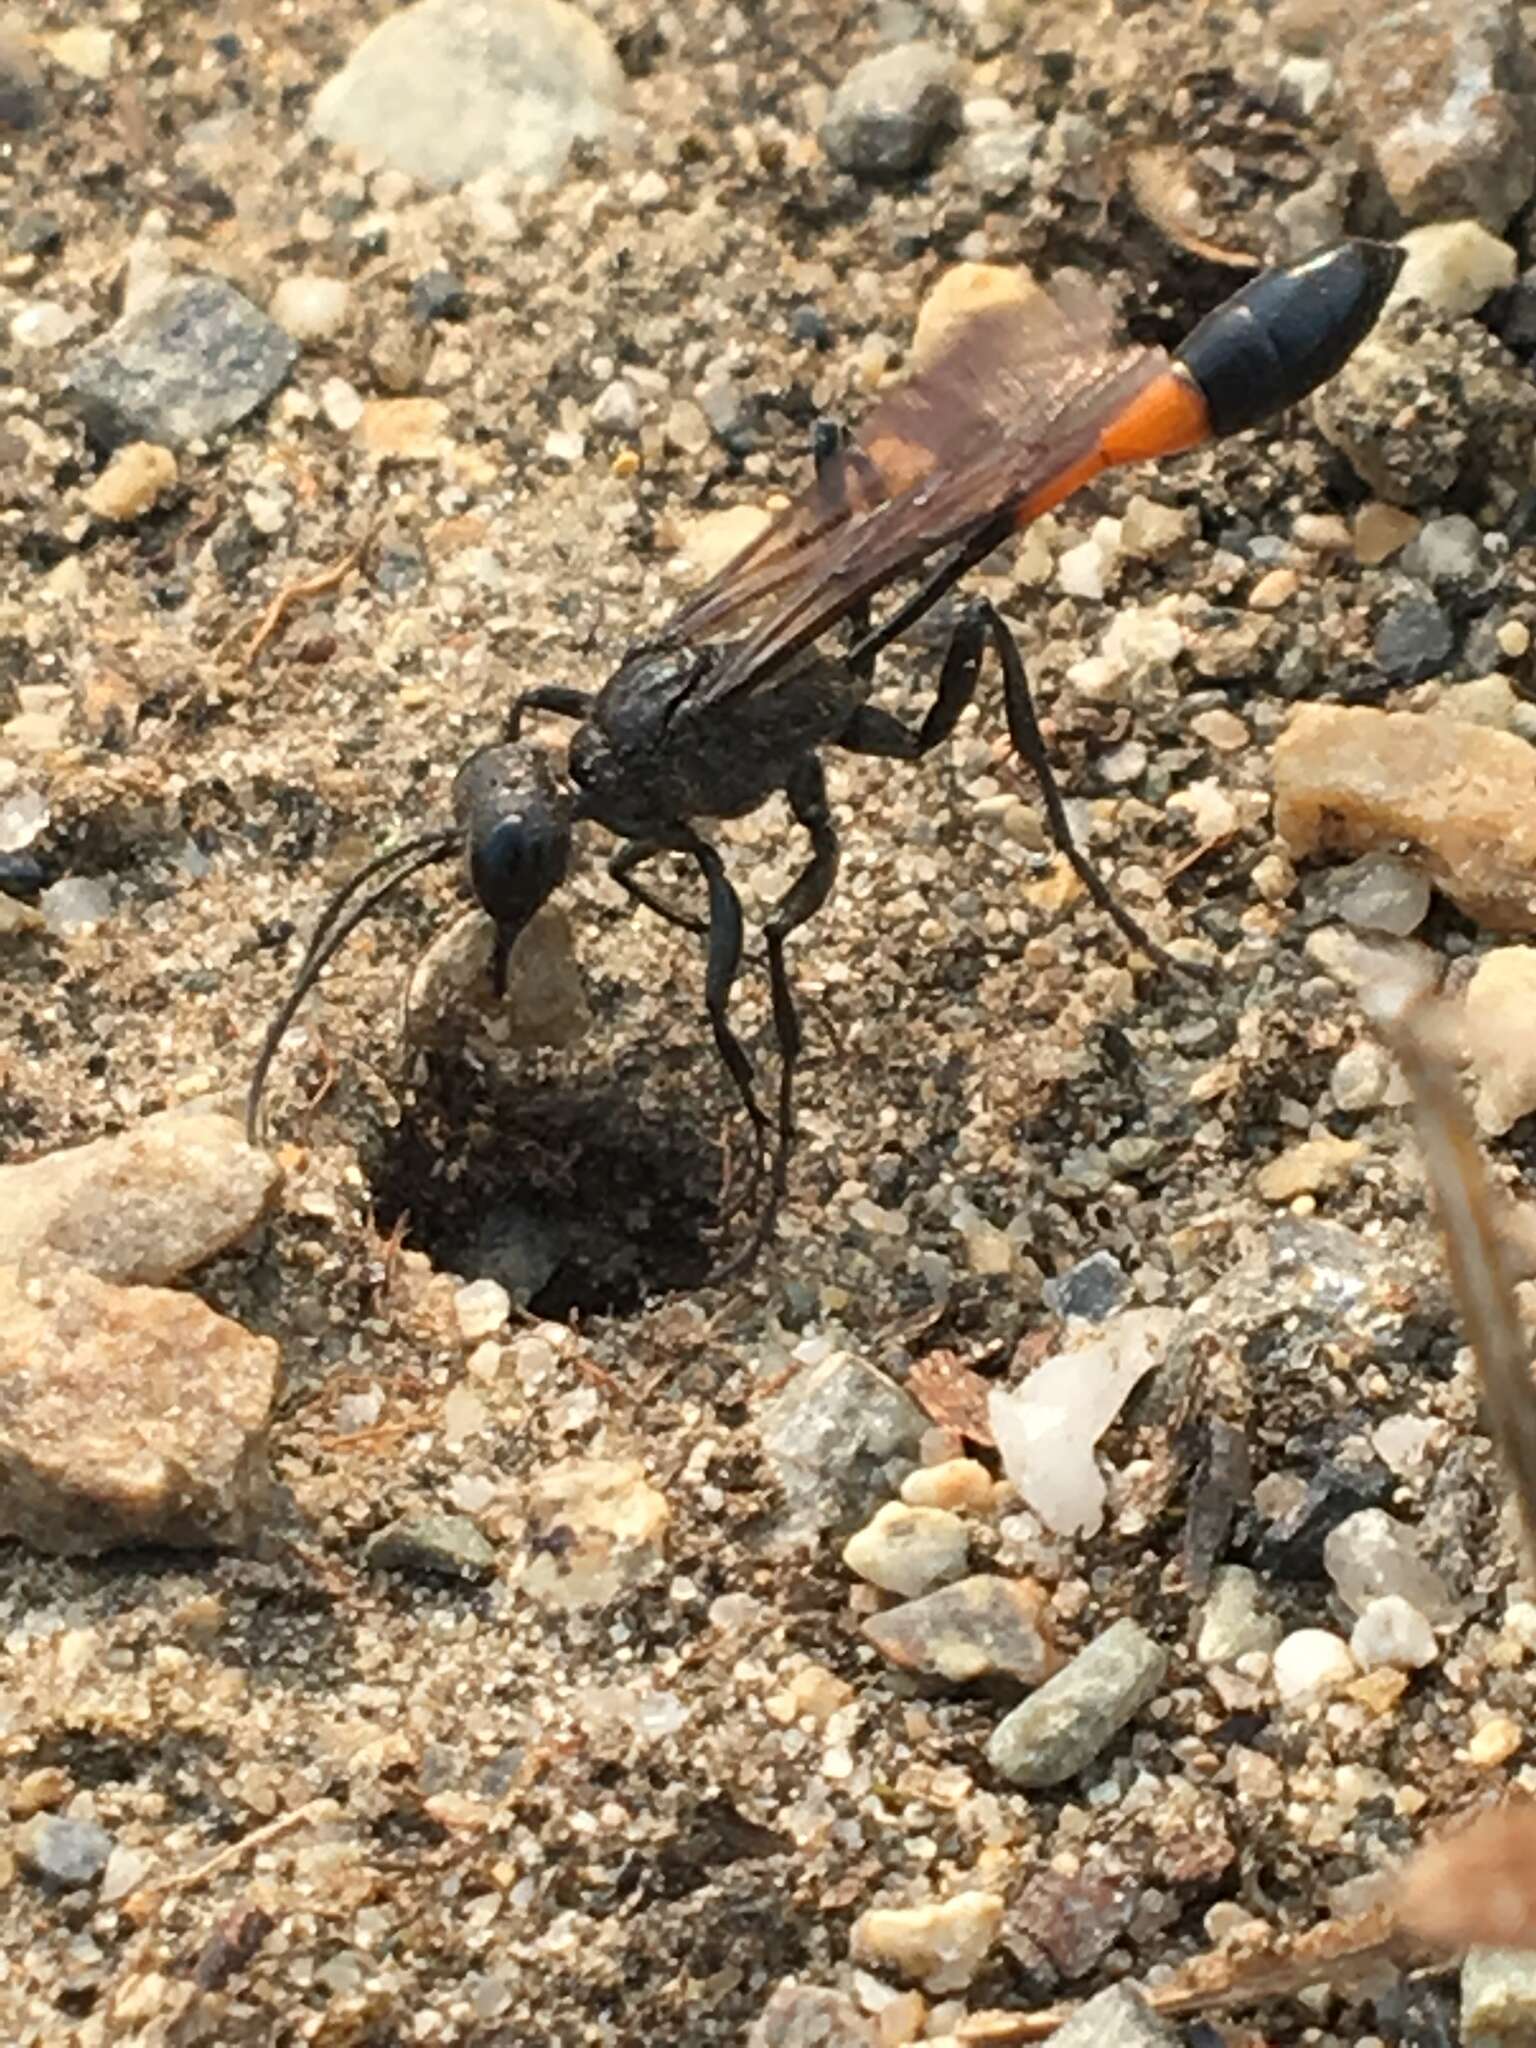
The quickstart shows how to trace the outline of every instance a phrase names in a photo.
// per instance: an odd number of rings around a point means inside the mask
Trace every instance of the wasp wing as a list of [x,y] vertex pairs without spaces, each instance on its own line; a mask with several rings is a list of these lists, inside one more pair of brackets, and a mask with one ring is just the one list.
[[823,464],[815,482],[674,616],[663,637],[702,644],[760,612],[758,623],[701,682],[691,701],[697,705],[765,685],[793,658],[861,602],[944,546],[961,542],[1030,498],[1092,451],[1103,427],[1140,388],[1167,367],[1163,352],[1116,343],[1111,308],[1086,282],[1060,278],[1052,290],[975,314],[934,362],[878,403],[853,443]]

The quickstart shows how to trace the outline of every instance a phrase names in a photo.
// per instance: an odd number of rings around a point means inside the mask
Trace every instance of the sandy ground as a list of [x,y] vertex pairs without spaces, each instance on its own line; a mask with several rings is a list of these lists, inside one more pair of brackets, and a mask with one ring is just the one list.
[[[408,965],[451,910],[453,878],[424,882],[342,958],[277,1068],[270,1107],[289,1182],[271,1227],[194,1278],[205,1300],[281,1343],[287,1385],[272,1441],[282,1503],[263,1556],[0,1557],[0,1599],[15,1682],[2,1737],[11,1807],[89,1809],[143,1872],[127,1900],[45,1893],[11,1861],[0,1896],[0,2016],[15,2042],[737,2042],[786,1975],[853,1993],[848,1930],[861,1911],[986,1886],[1006,1899],[1004,1934],[963,1995],[971,2008],[1044,2002],[1173,1965],[1203,1947],[1218,1902],[1297,1928],[1364,1901],[1373,1872],[1508,1774],[1467,1761],[1468,1737],[1493,1712],[1527,1724],[1531,1687],[1503,1622],[1514,1566],[1399,1103],[1329,1092],[1363,1026],[1307,945],[1333,914],[1329,878],[1275,862],[1267,752],[1297,696],[1386,695],[1370,650],[1398,572],[1294,544],[1298,516],[1350,515],[1368,494],[1302,411],[1271,431],[1101,486],[980,583],[1016,623],[1095,856],[1156,931],[1220,962],[1212,986],[1150,972],[1057,879],[991,693],[921,768],[830,764],[846,851],[838,893],[793,950],[809,1036],[790,1195],[771,1252],[748,1277],[712,1287],[721,1186],[744,1160],[732,1100],[701,1025],[696,945],[627,907],[588,840],[567,901],[594,1022],[579,1046],[487,1067],[402,1053],[397,1018]],[[879,41],[862,9],[740,10],[710,2],[664,14],[595,9],[628,53],[643,129],[632,157],[590,152],[495,239],[474,203],[370,186],[302,129],[309,96],[362,33],[363,11],[118,7],[109,79],[49,69],[47,119],[14,150],[7,212],[55,214],[61,242],[7,288],[83,314],[77,339],[9,358],[0,711],[58,715],[57,745],[11,757],[51,802],[46,875],[108,879],[112,913],[90,933],[7,936],[0,1145],[25,1159],[203,1096],[234,1102],[323,895],[363,855],[445,814],[453,769],[532,681],[593,686],[687,588],[678,549],[699,517],[800,483],[812,416],[859,411],[938,275],[959,259],[1086,268],[1120,292],[1138,338],[1173,342],[1237,277],[1170,245],[1120,187],[1126,139],[1178,140],[1223,244],[1274,252],[1279,202],[1352,155],[1335,115],[1263,117],[1280,55],[1252,13],[1042,4],[994,33],[942,19],[972,97],[1002,96],[1061,131],[1051,174],[1004,203],[978,189],[962,142],[927,176],[881,188],[832,174],[813,141],[828,88]],[[985,1765],[998,1697],[900,1680],[858,1632],[871,1603],[829,1541],[787,1553],[756,1419],[795,1361],[845,1349],[896,1377],[936,1350],[998,1378],[1060,1334],[1045,1284],[1099,1250],[1119,1261],[1126,1304],[1190,1311],[1178,1359],[1105,1443],[1117,1480],[1103,1532],[1024,1554],[984,1518],[974,1555],[1043,1578],[1067,1649],[1129,1614],[1172,1654],[1159,1699],[1079,1780],[1025,1795]],[[1370,1457],[1383,1419],[1423,1419],[1434,1458],[1384,1479],[1465,1608],[1436,1662],[1387,1704],[1288,1714],[1262,1679],[1215,1686],[1195,1658],[1185,1524],[1216,1414],[1244,1430],[1259,1481]],[[70,354],[109,322],[125,259],[152,211],[172,259],[229,275],[258,302],[304,270],[351,278],[346,327],[305,351],[284,396],[200,455],[150,514],[119,529],[81,509],[99,464],[58,388]],[[660,1564],[604,1610],[569,1614],[527,1593],[528,1489],[574,1455],[636,1461],[671,1510]],[[1455,2041],[1454,1994],[1438,1982],[1348,2004],[1329,1994],[1187,2033],[1188,2042]],[[729,368],[744,424],[735,446],[647,443],[638,469],[586,421],[599,391],[634,365],[655,424]],[[558,1258],[528,1314],[478,1352],[459,1335],[452,1294],[531,1213],[559,1232]],[[1063,595],[1055,560],[1141,493],[1192,518],[1167,561],[1126,561],[1106,602]],[[1065,680],[1124,605],[1176,599],[1187,653],[1131,690],[1095,696]],[[498,1557],[480,1584],[369,1569],[364,1544],[395,1517],[469,1511]],[[325,420],[324,384],[444,405],[437,460],[380,464]],[[784,886],[798,850],[777,803],[721,834],[751,913]],[[1318,1133],[1359,1142],[1352,1165],[1291,1215],[1257,1191],[1258,1169]],[[256,661],[230,643],[285,584],[334,564],[368,534],[360,572],[300,606]],[[1317,1566],[1261,1575],[1284,1627],[1349,1628]],[[435,268],[463,280],[470,317],[423,329],[407,292]],[[937,628],[892,657],[887,702],[922,706]],[[143,1892],[289,1814],[297,1820],[181,1889]],[[739,995],[742,1035],[768,1068],[766,982],[754,970]],[[1440,905],[1424,935],[1454,961],[1486,942]],[[1277,560],[1300,571],[1283,614],[1247,605]],[[954,2030],[943,1990],[885,2025]],[[1527,1123],[1499,1151],[1506,1177],[1532,1165]],[[1244,1509],[1226,1556],[1247,1558],[1264,1517]],[[656,167],[668,196],[637,207],[633,179]],[[1532,593],[1512,568],[1498,616]]]

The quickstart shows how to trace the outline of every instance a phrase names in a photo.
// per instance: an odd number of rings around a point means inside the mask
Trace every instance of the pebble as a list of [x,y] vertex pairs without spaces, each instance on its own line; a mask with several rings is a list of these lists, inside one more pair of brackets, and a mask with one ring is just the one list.
[[1355,1662],[1363,1672],[1382,1667],[1412,1670],[1423,1668],[1437,1660],[1438,1646],[1433,1628],[1423,1614],[1408,1601],[1395,1593],[1370,1601],[1361,1612],[1350,1634],[1349,1647]]
[[1020,267],[973,262],[957,264],[942,273],[926,295],[917,316],[910,354],[914,371],[928,367],[980,312],[999,306],[1020,306],[1039,296],[1040,289],[1027,270]]
[[1272,1653],[1282,1633],[1278,1619],[1263,1610],[1261,1584],[1255,1572],[1233,1565],[1220,1567],[1213,1575],[1210,1592],[1202,1610],[1195,1655],[1202,1665],[1234,1665],[1241,1656]]
[[920,1467],[902,1482],[900,1498],[909,1505],[956,1510],[985,1510],[991,1505],[995,1483],[986,1466],[974,1459],[958,1455],[933,1465]]
[[1518,11],[1508,0],[1461,0],[1449,13],[1441,0],[1360,0],[1336,49],[1341,89],[1360,142],[1396,209],[1409,224],[1474,216],[1496,232],[1529,200],[1536,177],[1536,150],[1528,92],[1512,89],[1522,73],[1523,40]]
[[1351,1515],[1336,1526],[1326,1539],[1323,1554],[1325,1567],[1341,1601],[1350,1612],[1359,1617],[1369,1604],[1390,1595],[1404,1599],[1434,1624],[1444,1625],[1460,1618],[1460,1612],[1439,1573],[1420,1556],[1411,1529],[1380,1508],[1372,1507]]
[[854,2000],[845,1993],[786,1980],[779,1984],[747,2034],[746,2048],[886,2048],[874,2019],[862,2012]]
[[954,65],[942,51],[923,41],[911,41],[879,53],[854,66],[833,95],[820,135],[823,150],[836,166],[855,175],[883,179],[899,178],[926,168],[944,141],[960,127],[960,100],[954,84]]
[[77,26],[46,36],[42,44],[52,60],[76,75],[99,83],[107,80],[112,74],[115,49],[115,38],[112,31],[91,26]]
[[174,277],[75,360],[67,385],[93,440],[107,447],[144,439],[176,449],[234,426],[271,398],[286,380],[299,353],[292,339],[227,281],[211,276]]
[[1261,1199],[1274,1204],[1289,1203],[1304,1195],[1311,1195],[1346,1182],[1355,1163],[1367,1153],[1368,1147],[1362,1142],[1325,1133],[1296,1143],[1257,1171],[1254,1184]]
[[494,1280],[482,1278],[471,1282],[455,1291],[453,1305],[461,1339],[467,1345],[473,1345],[498,1334],[507,1325],[513,1303],[507,1290]]
[[559,177],[576,142],[597,142],[615,129],[627,92],[619,59],[594,21],[566,0],[519,0],[517,7],[489,7],[481,0],[421,0],[384,18],[314,98],[312,120],[316,133],[441,191],[494,173],[549,182]]
[[611,380],[599,394],[589,411],[589,423],[597,433],[618,437],[631,437],[638,433],[642,422],[642,409],[638,393],[629,381],[621,377]]
[[972,1576],[864,1619],[861,1630],[893,1666],[961,1685],[989,1677],[1004,1677],[1026,1686],[1038,1685],[1058,1669],[1061,1661],[1049,1632],[1049,1597],[1032,1581],[983,1573]]
[[993,1388],[988,1397],[988,1418],[1007,1476],[1024,1501],[1054,1533],[1096,1533],[1102,1525],[1106,1486],[1095,1457],[1095,1446],[1137,1384],[1164,1356],[1181,1317],[1171,1309],[1128,1310],[1104,1325],[1101,1336],[1043,1359],[1018,1388]]
[[1385,933],[1400,937],[1411,936],[1429,912],[1431,892],[1429,881],[1420,867],[1392,852],[1371,853],[1328,876],[1322,898],[1329,909],[1355,930]]
[[1390,680],[1398,682],[1420,682],[1444,673],[1454,656],[1456,644],[1454,628],[1445,611],[1430,598],[1410,596],[1396,603],[1376,628],[1372,649],[1378,666]]
[[59,347],[76,333],[81,323],[80,318],[55,301],[39,300],[21,307],[11,318],[8,329],[11,341],[19,348],[44,350]]
[[1168,1663],[1167,1653],[1128,1617],[1115,1623],[1003,1719],[988,1741],[987,1754],[992,1767],[1010,1782],[1029,1788],[1049,1787],[1063,1782],[1088,1766],[1162,1686]]
[[521,933],[508,962],[504,993],[497,997],[493,983],[494,923],[478,908],[468,908],[429,944],[411,975],[404,1004],[404,1030],[409,1042],[443,1047],[463,1044],[473,1030],[478,1054],[519,1053],[541,1046],[565,1048],[580,1042],[592,1025],[585,981],[575,954],[573,931],[566,911],[557,904],[544,904]]
[[1407,507],[1441,505],[1457,490],[1486,494],[1491,481],[1522,489],[1525,469],[1510,459],[1512,448],[1528,444],[1536,421],[1536,391],[1515,358],[1476,322],[1455,322],[1410,309],[1381,323],[1313,399],[1313,416],[1325,439],[1341,453],[1373,495]]
[[21,1830],[17,1840],[17,1855],[27,1873],[49,1890],[64,1892],[95,1884],[100,1879],[115,1848],[112,1836],[96,1822],[51,1815],[40,1815]]
[[441,323],[461,323],[469,318],[473,309],[471,295],[460,277],[454,272],[439,268],[423,273],[412,280],[408,295],[408,304],[412,317],[422,324]]
[[602,1609],[658,1575],[665,1563],[664,1544],[671,1511],[665,1495],[649,1482],[638,1460],[572,1457],[545,1468],[529,1485],[527,1499],[527,1554],[516,1577],[521,1591],[545,1607],[565,1611]]
[[1087,2000],[1051,2037],[1051,2048],[1178,2048],[1183,2037],[1154,2013],[1136,1987],[1119,1984]]
[[970,1889],[947,1899],[908,1908],[871,1908],[860,1915],[852,1930],[850,1949],[854,1961],[890,1972],[933,1993],[963,1990],[973,1979],[1001,1931],[1004,1901],[994,1893]]
[[268,1432],[279,1385],[279,1349],[271,1339],[252,1335],[189,1294],[152,1287],[117,1287],[56,1261],[24,1281],[14,1266],[0,1267],[0,1532],[51,1554],[88,1555],[124,1545],[245,1547],[263,1527],[269,1499]]
[[351,290],[347,280],[307,273],[285,279],[278,285],[270,303],[271,317],[296,341],[302,344],[330,341],[345,328],[351,313]]
[[739,505],[699,516],[688,524],[683,536],[682,553],[687,566],[702,579],[717,574],[745,548],[757,540],[771,522],[772,515],[758,506]]
[[1046,1305],[1058,1316],[1098,1323],[1104,1322],[1122,1305],[1130,1285],[1120,1263],[1111,1252],[1101,1249],[1090,1254],[1059,1276],[1045,1283],[1042,1292]]
[[1362,566],[1378,566],[1409,544],[1420,532],[1421,522],[1416,515],[1397,506],[1374,499],[1362,507],[1356,515],[1353,530],[1353,552]]
[[50,110],[50,97],[41,69],[26,37],[18,26],[0,22],[0,132],[25,133],[42,126]]
[[1315,1628],[1303,1628],[1283,1637],[1273,1652],[1272,1675],[1277,1695],[1284,1705],[1308,1704],[1344,1686],[1359,1674],[1348,1644],[1333,1632]]
[[[65,937],[93,929],[111,917],[114,901],[110,883],[94,878],[68,877],[44,889],[39,896],[39,908],[47,931],[54,936]],[[9,731],[9,737],[15,738],[14,725]]]
[[1135,560],[1164,561],[1176,553],[1192,539],[1198,530],[1198,516],[1192,507],[1177,507],[1161,504],[1139,493],[1130,499],[1121,521],[1120,551],[1123,556]]
[[761,1411],[758,1427],[764,1454],[785,1497],[788,1532],[849,1534],[898,1489],[907,1474],[919,1464],[928,1417],[902,1389],[875,1368],[844,1353],[834,1353],[816,1365],[804,1367]]
[[1290,602],[1300,588],[1300,577],[1295,570],[1283,566],[1271,569],[1258,580],[1250,591],[1248,601],[1250,609],[1262,612],[1275,611]]
[[1522,1948],[1500,1949],[1479,1947],[1469,1950],[1461,1971],[1461,2022],[1467,2048],[1483,2048],[1484,2041],[1510,2044],[1509,2048],[1527,2040],[1536,2028],[1536,1950]]
[[83,494],[86,507],[98,518],[121,523],[142,517],[178,480],[178,465],[173,451],[150,441],[133,441],[119,449],[98,478]]
[[1363,1041],[1338,1056],[1329,1078],[1329,1092],[1336,1107],[1348,1113],[1359,1113],[1372,1109],[1385,1101],[1393,1083],[1393,1069],[1384,1051],[1372,1041]]
[[968,130],[962,147],[963,176],[981,193],[992,200],[1008,200],[1032,179],[1046,131],[1043,123],[1012,118],[1012,109],[1008,121]]
[[1463,1010],[1463,1039],[1478,1089],[1476,1112],[1480,1127],[1490,1135],[1501,1136],[1536,1109],[1536,946],[1506,946],[1489,953],[1479,964],[1466,991]]
[[1497,1768],[1510,1760],[1520,1750],[1526,1739],[1525,1730],[1519,1722],[1506,1715],[1494,1715],[1475,1729],[1469,1738],[1464,1752],[1465,1760],[1478,1769]]
[[962,1519],[945,1509],[908,1506],[900,1502],[888,1502],[845,1544],[841,1557],[851,1571],[882,1590],[911,1598],[963,1575],[968,1557],[968,1533]]
[[355,387],[346,379],[334,376],[326,379],[320,387],[319,398],[321,410],[328,423],[338,432],[349,433],[357,426],[363,417],[365,402]]
[[1388,305],[1415,300],[1452,319],[1474,316],[1496,292],[1510,288],[1518,271],[1518,255],[1512,246],[1491,233],[1473,218],[1435,222],[1409,231],[1400,239],[1405,258]]
[[1432,879],[1467,915],[1499,931],[1536,931],[1536,809],[1529,794],[1536,783],[1536,748],[1512,734],[1420,714],[1318,704],[1297,710],[1274,750],[1275,825],[1289,853],[1298,860],[1323,852],[1359,854],[1407,842],[1423,858]]
[[376,397],[363,402],[355,423],[355,440],[364,451],[380,460],[436,462],[441,459],[447,448],[446,432],[449,415],[447,404],[433,397]]
[[266,1154],[246,1144],[242,1127],[232,1117],[202,1112],[166,1112],[147,1119],[123,1133],[50,1154],[30,1163],[0,1166],[0,1243],[8,1260],[24,1263],[43,1253],[53,1253],[103,1279],[120,1283],[172,1281],[241,1241],[273,1206],[282,1180],[278,1167]]
[[461,1515],[426,1514],[398,1519],[376,1533],[366,1545],[365,1560],[371,1568],[397,1570],[410,1575],[422,1575],[470,1581],[484,1579],[494,1567],[495,1552],[473,1522]]

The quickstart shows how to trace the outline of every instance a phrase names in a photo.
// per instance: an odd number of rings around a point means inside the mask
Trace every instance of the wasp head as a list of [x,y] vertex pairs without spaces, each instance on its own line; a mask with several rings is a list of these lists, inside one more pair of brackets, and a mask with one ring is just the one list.
[[542,754],[514,743],[484,748],[467,758],[454,781],[454,815],[464,835],[469,878],[473,894],[497,927],[492,980],[498,996],[504,992],[508,959],[518,936],[568,873],[571,840],[571,808]]

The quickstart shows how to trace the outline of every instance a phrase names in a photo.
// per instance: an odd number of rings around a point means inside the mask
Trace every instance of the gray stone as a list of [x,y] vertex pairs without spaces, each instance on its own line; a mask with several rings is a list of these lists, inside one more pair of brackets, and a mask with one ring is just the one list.
[[98,1882],[114,1847],[113,1837],[95,1822],[48,1814],[37,1816],[22,1829],[18,1842],[19,1856],[23,1866],[34,1879],[50,1890],[70,1891]]
[[574,143],[599,141],[613,129],[624,99],[623,68],[600,30],[584,13],[560,0],[423,0],[386,16],[315,97],[314,130],[333,143],[361,151],[435,189],[447,189],[491,172],[549,181],[559,177]]
[[158,1114],[120,1134],[50,1154],[32,1162],[0,1167],[0,1243],[7,1259],[23,1265],[42,1254],[54,1254],[106,1281],[160,1284],[183,1275],[243,1239],[270,1208],[282,1183],[280,1169],[265,1153],[246,1144],[241,1126],[226,1115],[187,1111]]
[[1141,1993],[1131,1986],[1119,1985],[1092,1998],[1051,2036],[1052,2048],[1178,2048],[1180,2036],[1150,2009]]
[[1384,851],[1371,853],[1341,869],[1328,872],[1322,883],[1321,896],[1332,912],[1356,930],[1382,932],[1402,938],[1413,934],[1428,913],[1432,888],[1421,867],[1397,854]]
[[271,1339],[252,1335],[190,1295],[158,1288],[113,1286],[54,1260],[23,1277],[15,1267],[0,1267],[0,1534],[54,1554],[92,1554],[124,1544],[244,1547],[262,1526],[269,1496],[268,1431],[279,1382],[278,1349]]
[[1063,1783],[1092,1762],[1139,1709],[1158,1693],[1167,1669],[1167,1653],[1128,1617],[1115,1623],[998,1725],[988,1744],[988,1758],[994,1769],[1012,1782],[1031,1789]]
[[865,1619],[861,1630],[889,1661],[900,1668],[958,1684],[1000,1676],[1027,1686],[1039,1685],[1061,1662],[1046,1627],[1049,1599],[1034,1582],[978,1573]]
[[209,438],[241,421],[274,395],[290,374],[300,352],[292,338],[225,280],[209,276],[175,277],[77,358],[67,385],[93,440],[107,448],[142,439],[174,448]]
[[1536,151],[1531,110],[1532,60],[1517,4],[1503,0],[1358,0],[1337,40],[1338,68],[1346,107],[1363,146],[1395,207],[1407,223],[1455,220],[1472,214],[1496,232],[1529,200],[1536,175]]
[[1478,575],[1483,565],[1482,535],[1475,522],[1464,514],[1453,514],[1425,522],[1416,538],[1401,552],[1400,565],[1404,572],[1434,584],[1468,582]]
[[470,1519],[460,1515],[426,1514],[400,1519],[375,1534],[366,1547],[366,1562],[374,1568],[398,1570],[409,1574],[445,1577],[471,1581],[485,1577],[494,1566],[495,1552]]
[[928,43],[913,42],[885,51],[855,66],[835,92],[821,131],[821,143],[829,158],[841,169],[870,178],[898,178],[925,168],[947,135],[956,130],[961,112],[950,59]]
[[42,125],[50,109],[50,100],[40,67],[18,25],[0,22],[0,131],[28,132]]
[[1230,1665],[1243,1655],[1271,1652],[1280,1639],[1282,1628],[1277,1618],[1262,1611],[1260,1582],[1252,1571],[1240,1566],[1226,1566],[1216,1572],[1202,1614],[1196,1649],[1197,1659],[1204,1665]]
[[1102,1323],[1121,1303],[1127,1291],[1127,1281],[1123,1268],[1111,1252],[1100,1250],[1089,1255],[1058,1277],[1045,1283],[1043,1292],[1047,1305],[1058,1315]]
[[786,1497],[790,1533],[797,1536],[822,1531],[850,1535],[879,1504],[896,1493],[902,1480],[918,1463],[928,1417],[903,1390],[872,1366],[838,1352],[815,1366],[803,1368],[763,1410],[758,1426],[765,1455]]
[[1411,1529],[1380,1508],[1370,1508],[1349,1516],[1330,1532],[1322,1549],[1325,1568],[1346,1608],[1358,1617],[1371,1602],[1395,1594],[1433,1624],[1446,1625],[1460,1618],[1461,1611],[1439,1573],[1420,1556]]
[[875,2021],[863,2013],[852,1998],[841,1992],[785,1980],[779,1984],[747,2034],[747,2048],[878,2048],[880,2037]]
[[1455,634],[1450,620],[1438,604],[1430,598],[1411,596],[1397,602],[1377,627],[1372,647],[1377,664],[1389,679],[1400,682],[1424,681],[1445,672],[1455,652]]

